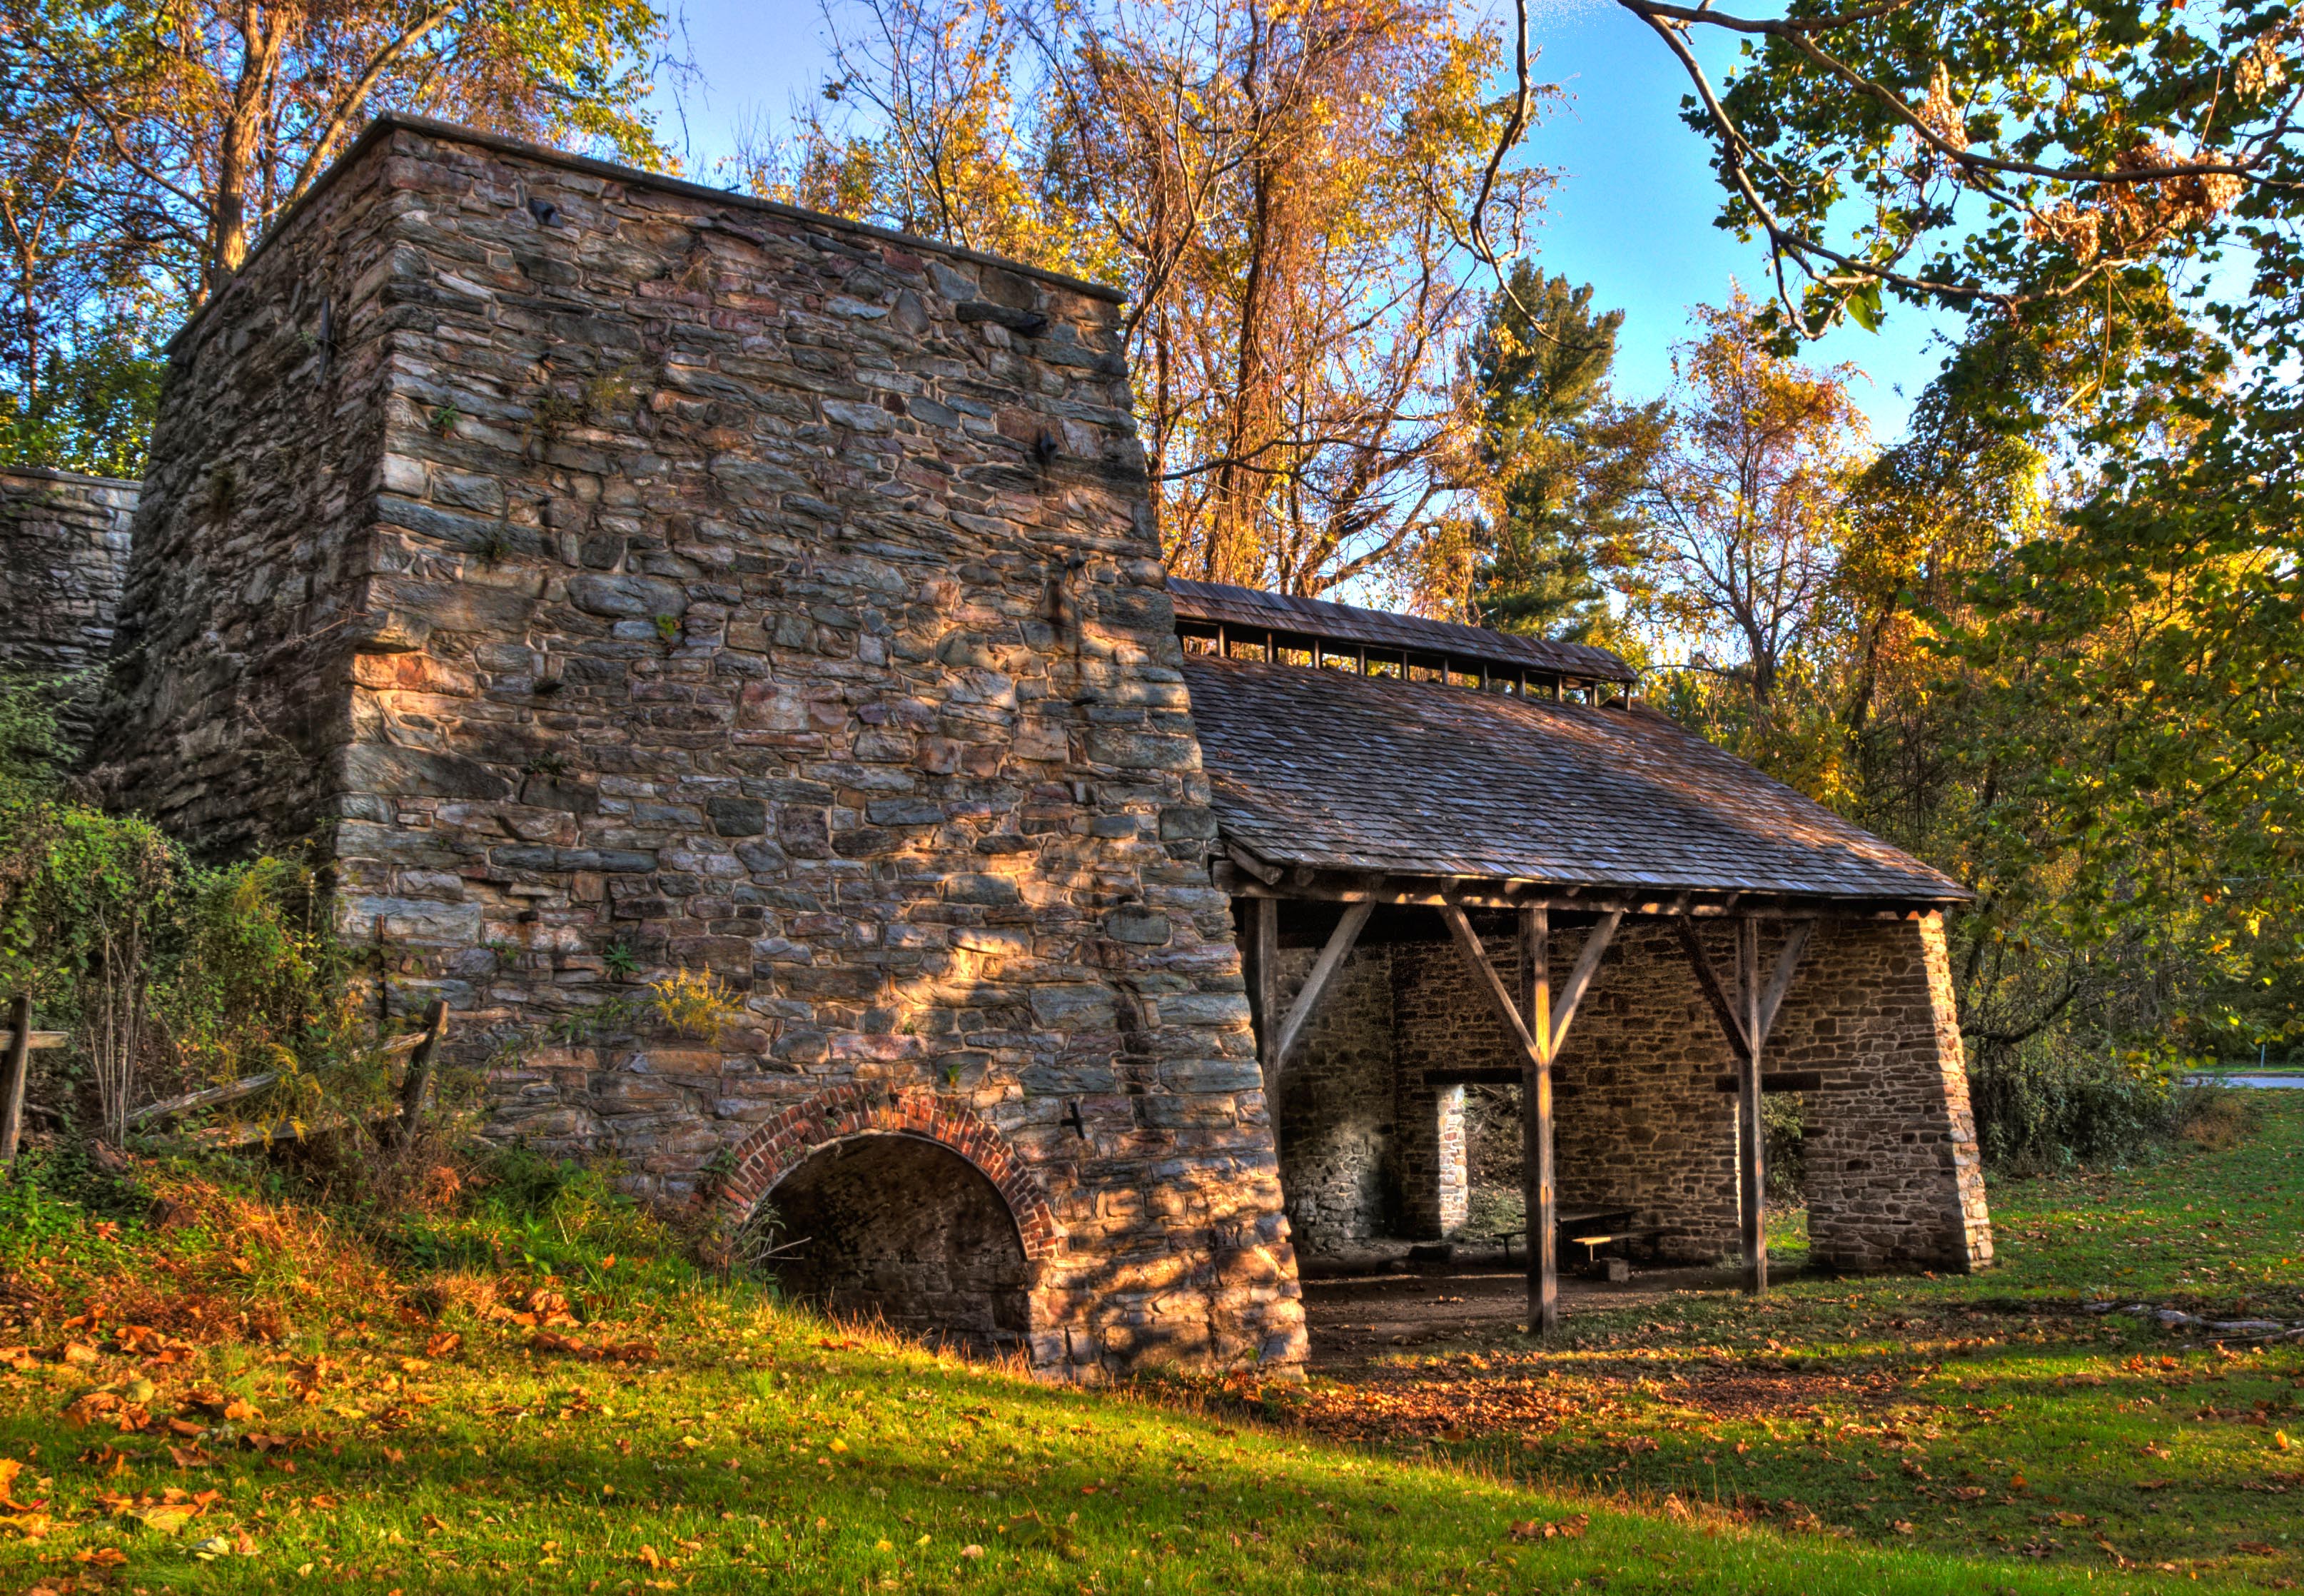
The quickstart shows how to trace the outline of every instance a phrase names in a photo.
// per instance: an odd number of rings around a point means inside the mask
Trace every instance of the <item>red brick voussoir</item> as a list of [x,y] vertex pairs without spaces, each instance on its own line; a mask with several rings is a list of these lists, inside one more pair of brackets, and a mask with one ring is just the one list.
[[885,1088],[849,1084],[817,1093],[787,1108],[736,1147],[733,1171],[721,1186],[720,1201],[727,1223],[739,1225],[786,1176],[815,1154],[835,1142],[868,1134],[901,1134],[936,1142],[968,1160],[992,1183],[1008,1206],[1027,1257],[1037,1261],[1057,1252],[1062,1239],[1046,1192],[1003,1134],[975,1113],[920,1091],[892,1093]]

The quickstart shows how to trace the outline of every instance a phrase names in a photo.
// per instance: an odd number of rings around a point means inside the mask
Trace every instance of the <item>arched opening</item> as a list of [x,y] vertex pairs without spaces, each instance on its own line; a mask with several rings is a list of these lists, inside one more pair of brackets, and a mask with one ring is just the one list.
[[1000,1354],[1021,1347],[1029,1331],[1029,1292],[1033,1274],[1007,1203],[987,1177],[968,1159],[939,1143],[914,1136],[888,1133],[859,1136],[834,1143],[800,1163],[767,1194],[769,1269],[788,1295],[842,1316],[879,1320],[904,1334],[978,1355]]

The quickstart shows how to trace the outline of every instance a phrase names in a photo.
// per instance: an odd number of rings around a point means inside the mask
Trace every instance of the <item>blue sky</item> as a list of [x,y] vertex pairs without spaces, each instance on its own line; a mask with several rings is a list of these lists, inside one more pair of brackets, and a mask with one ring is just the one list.
[[[1766,251],[1713,226],[1717,194],[1700,139],[1679,122],[1678,105],[1687,80],[1646,27],[1606,0],[1533,0],[1539,75],[1568,91],[1529,137],[1528,157],[1563,174],[1534,241],[1537,265],[1596,286],[1597,303],[1626,310],[1616,385],[1625,397],[1648,397],[1669,386],[1671,345],[1689,335],[1690,306],[1724,301],[1734,278],[1758,295],[1766,289]],[[687,0],[688,43],[703,77],[682,95],[691,171],[709,181],[708,162],[727,149],[729,130],[741,120],[779,119],[794,97],[812,98],[826,72],[822,20],[813,0]],[[1818,363],[1855,362],[1867,375],[1853,389],[1884,443],[1901,435],[1913,401],[1941,360],[1929,319],[1897,306],[1877,335],[1843,326],[1812,349]],[[667,116],[667,132],[678,140],[682,123]]]

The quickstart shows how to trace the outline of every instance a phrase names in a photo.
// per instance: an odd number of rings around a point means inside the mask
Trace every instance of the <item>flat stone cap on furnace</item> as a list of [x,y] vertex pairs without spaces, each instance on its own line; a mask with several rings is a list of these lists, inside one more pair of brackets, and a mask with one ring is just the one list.
[[1632,682],[1637,674],[1616,655],[1592,646],[1521,636],[1470,625],[1232,585],[1170,576],[1168,587],[1179,620],[1224,624],[1251,636],[1265,632],[1368,644],[1378,655],[1402,651],[1419,658],[1444,657],[1459,665],[1482,662],[1525,667],[1550,675],[1605,681]]
[[1298,666],[1187,654],[1183,666],[1221,836],[1269,865],[1663,891],[1726,892],[1921,906],[1972,897],[1960,884],[1649,710],[1606,709]]

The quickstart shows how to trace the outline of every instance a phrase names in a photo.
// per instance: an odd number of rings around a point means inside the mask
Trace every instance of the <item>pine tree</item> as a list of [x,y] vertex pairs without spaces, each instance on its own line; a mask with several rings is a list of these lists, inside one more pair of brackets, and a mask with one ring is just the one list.
[[1626,406],[1614,401],[1609,386],[1622,311],[1593,312],[1593,288],[1538,272],[1524,262],[1516,266],[1507,291],[1495,296],[1468,359],[1470,398],[1478,429],[1478,485],[1484,524],[1475,532],[1467,606],[1483,625],[1580,641],[1606,633],[1609,613],[1600,573],[1636,523],[1638,495],[1664,433],[1662,405]]

